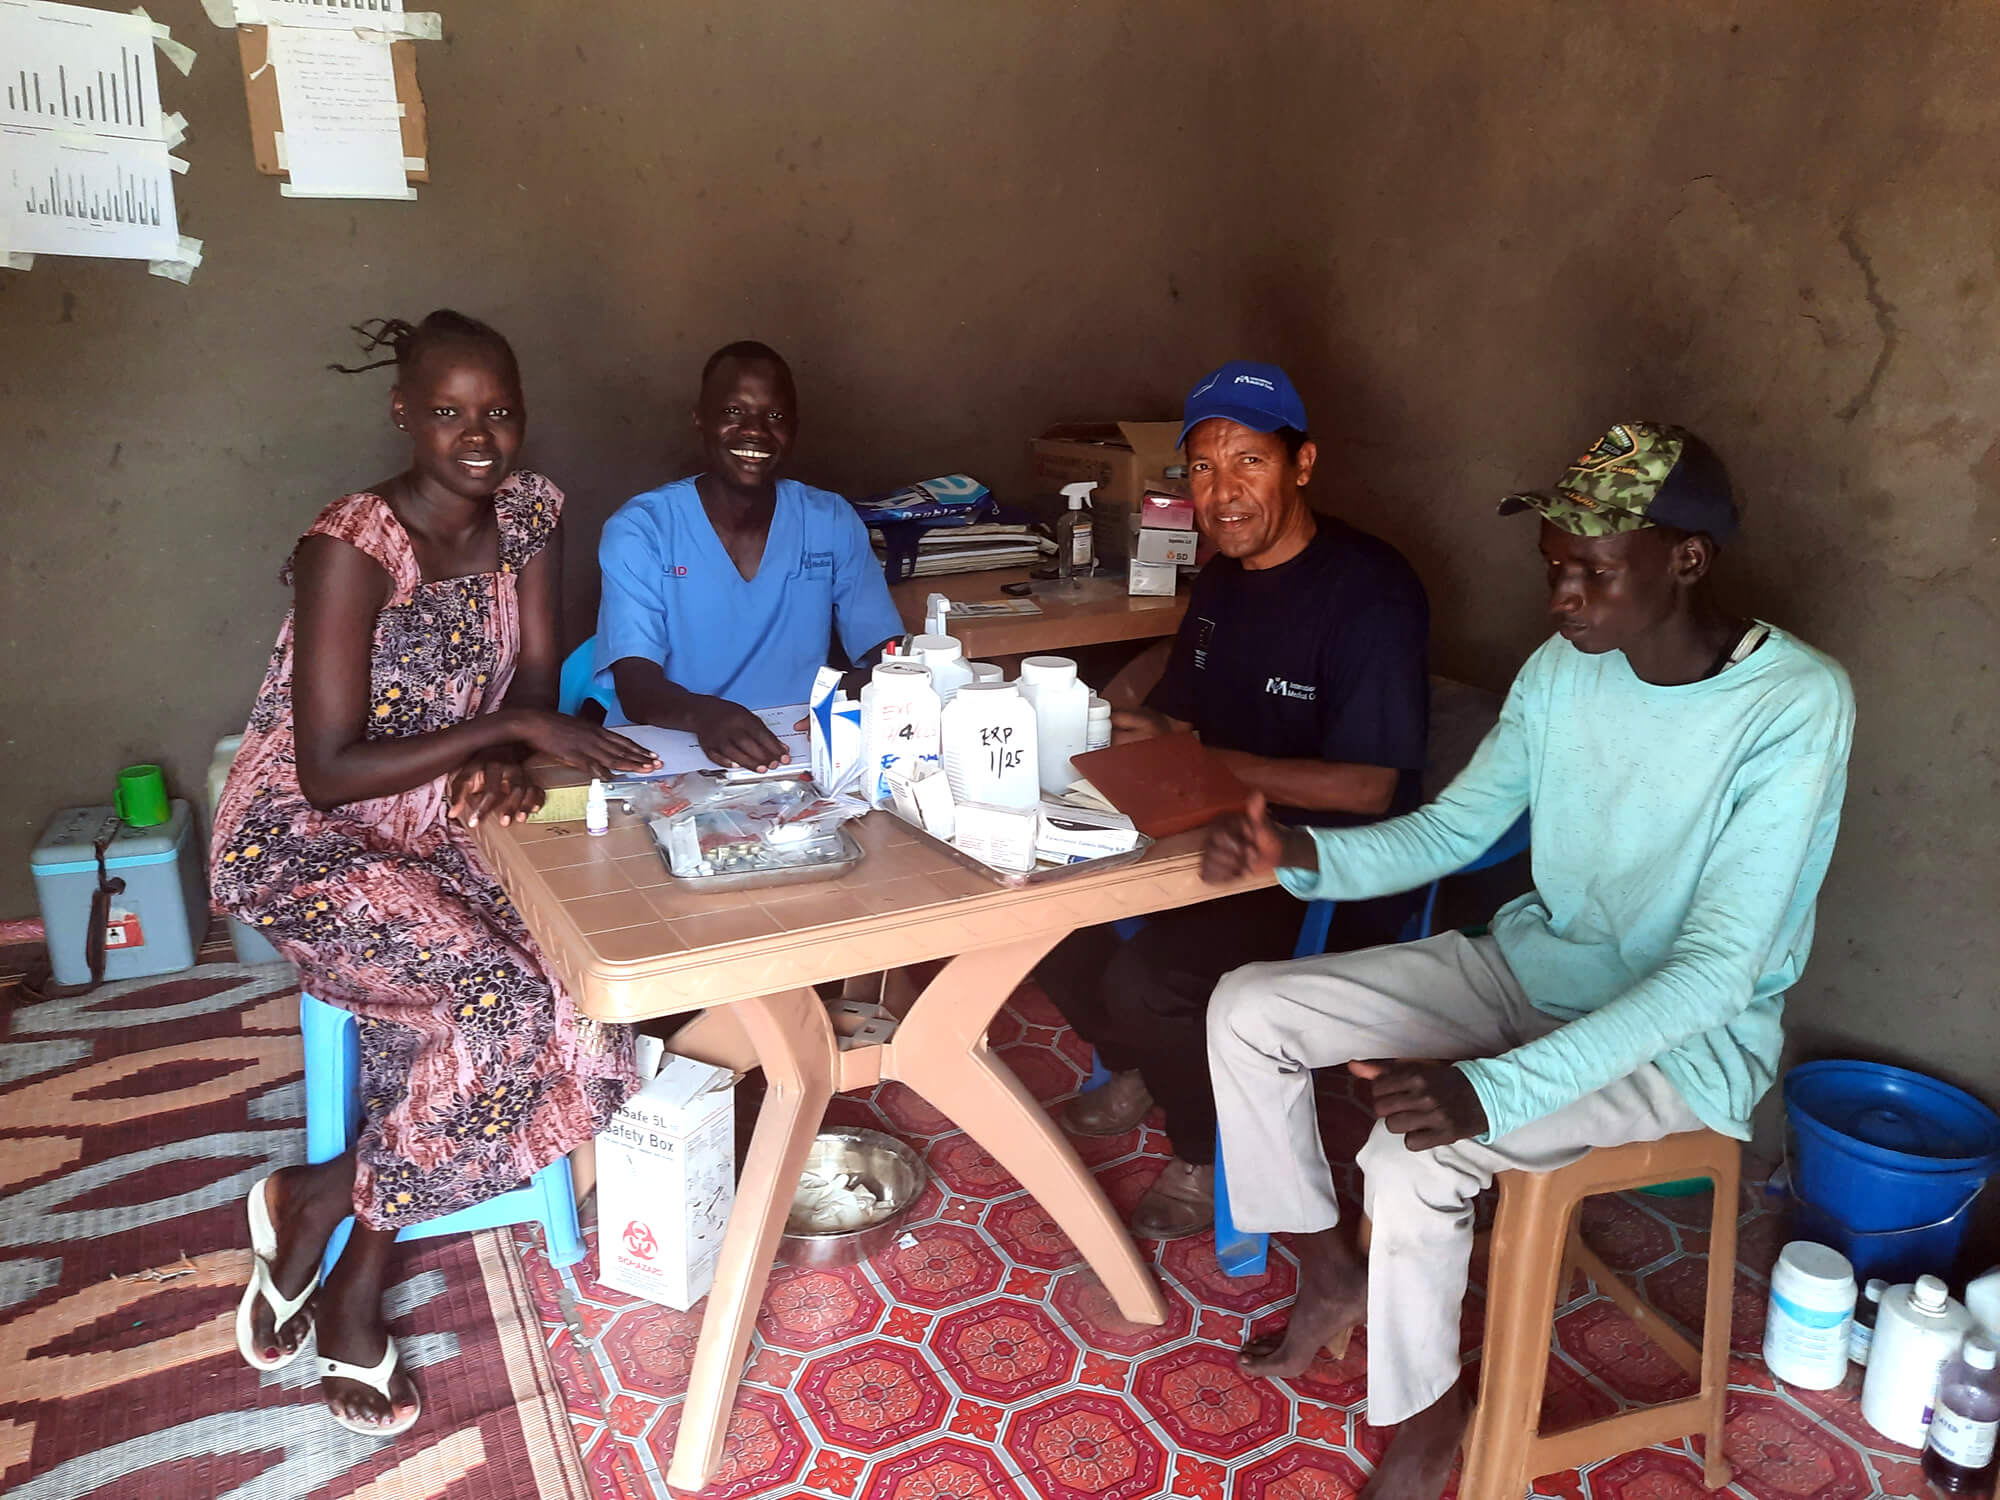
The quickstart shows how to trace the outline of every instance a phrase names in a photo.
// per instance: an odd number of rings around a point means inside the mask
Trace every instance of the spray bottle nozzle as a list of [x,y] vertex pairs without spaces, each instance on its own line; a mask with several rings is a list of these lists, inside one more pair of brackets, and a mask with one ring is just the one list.
[[1097,486],[1096,481],[1080,481],[1061,486],[1061,492],[1067,499],[1067,508],[1071,510],[1080,510],[1090,506],[1092,493]]

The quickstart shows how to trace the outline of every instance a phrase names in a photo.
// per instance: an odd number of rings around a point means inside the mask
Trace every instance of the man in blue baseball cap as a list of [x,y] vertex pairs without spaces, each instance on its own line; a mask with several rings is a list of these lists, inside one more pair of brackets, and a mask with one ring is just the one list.
[[[1121,741],[1193,729],[1244,781],[1302,826],[1347,826],[1410,810],[1418,801],[1427,737],[1427,599],[1415,574],[1395,548],[1309,506],[1318,456],[1301,398],[1283,370],[1275,365],[1234,361],[1199,380],[1186,400],[1182,438],[1199,527],[1220,553],[1200,573],[1164,675],[1142,708],[1113,713]],[[1300,932],[1300,909],[1280,891],[1266,889],[1183,909],[1122,942],[1110,927],[1085,929],[1058,946],[1036,971],[1047,993],[1114,1075],[1111,1083],[1072,1102],[1064,1122],[1078,1134],[1120,1135],[1160,1105],[1175,1155],[1134,1211],[1134,1233],[1162,1240],[1201,1233],[1212,1223],[1216,1118],[1206,1059],[1204,1019],[1211,992],[1222,975],[1247,962],[1290,957]],[[1392,897],[1338,908],[1331,947],[1344,950],[1395,940],[1412,898]]]

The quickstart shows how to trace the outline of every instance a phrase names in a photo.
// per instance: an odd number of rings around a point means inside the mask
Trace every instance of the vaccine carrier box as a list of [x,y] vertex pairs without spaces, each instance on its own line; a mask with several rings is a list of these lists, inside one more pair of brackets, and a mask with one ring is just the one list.
[[609,1122],[596,1139],[600,1282],[629,1294],[685,1311],[710,1290],[734,1195],[734,1073],[683,1057],[665,1055],[658,1070]]
[[55,981],[66,986],[90,982],[86,945],[93,898],[99,884],[94,842],[112,827],[118,830],[106,849],[107,876],[124,881],[124,891],[111,898],[105,936],[106,982],[181,971],[192,967],[208,925],[204,874],[188,802],[174,799],[167,822],[146,829],[120,826],[113,806],[66,808],[51,819],[31,852],[30,863]]

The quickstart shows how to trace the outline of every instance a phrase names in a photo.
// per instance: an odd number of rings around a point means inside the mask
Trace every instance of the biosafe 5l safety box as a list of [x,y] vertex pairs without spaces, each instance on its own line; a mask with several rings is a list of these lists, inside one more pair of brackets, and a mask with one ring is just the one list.
[[106,875],[124,881],[124,890],[111,898],[105,938],[105,980],[118,980],[173,972],[190,968],[207,927],[205,884],[198,849],[193,845],[191,810],[184,800],[174,799],[167,822],[146,829],[120,826],[111,805],[65,809],[52,817],[31,853],[30,862],[56,982],[77,985],[90,981],[86,945],[92,902],[99,881],[94,842],[115,826],[117,830],[106,848]]

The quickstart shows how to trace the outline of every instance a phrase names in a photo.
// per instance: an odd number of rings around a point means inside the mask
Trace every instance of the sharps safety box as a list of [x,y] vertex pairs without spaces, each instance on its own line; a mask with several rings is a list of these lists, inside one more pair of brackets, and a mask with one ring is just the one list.
[[[168,822],[148,828],[119,827],[106,849],[105,866],[109,877],[124,880],[124,890],[111,898],[105,945],[107,982],[173,972],[193,967],[199,942],[207,929],[205,885],[199,852],[193,843],[191,810],[184,800],[174,799]],[[94,842],[117,823],[117,813],[109,805],[61,810],[47,825],[29,856],[55,981],[62,984],[88,984],[87,930],[99,876]]]

